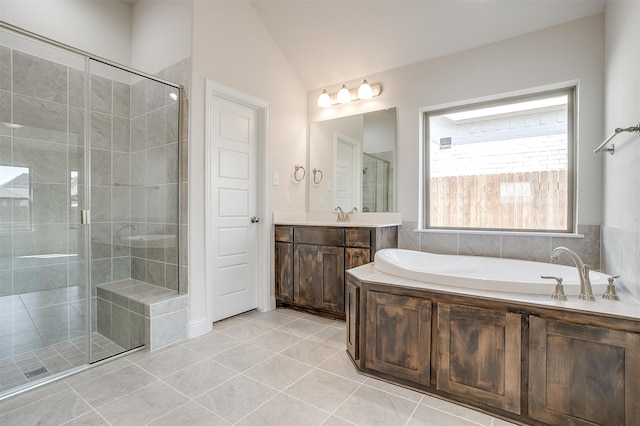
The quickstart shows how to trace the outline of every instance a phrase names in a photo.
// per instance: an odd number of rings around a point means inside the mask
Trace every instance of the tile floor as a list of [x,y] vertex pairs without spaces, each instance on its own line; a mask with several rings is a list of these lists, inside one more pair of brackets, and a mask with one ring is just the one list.
[[[85,364],[85,337],[81,336],[73,339],[30,351],[3,358],[0,358],[0,392],[9,391],[13,388],[42,379],[48,376],[68,370]],[[93,360],[101,360],[123,352],[126,350],[98,333],[94,332],[91,338],[91,351]]]
[[[85,325],[84,308],[85,300],[78,286],[67,287],[0,297],[0,393],[36,380],[85,364]],[[93,360],[105,359],[126,350],[95,331],[91,337]]]
[[4,401],[0,403],[0,421],[2,425],[235,425],[410,425],[503,426],[511,423],[410,390],[360,375],[355,371],[344,350],[345,323],[290,310],[279,309],[268,313],[251,312],[215,324],[213,332],[195,339],[187,340],[156,352],[140,351]]

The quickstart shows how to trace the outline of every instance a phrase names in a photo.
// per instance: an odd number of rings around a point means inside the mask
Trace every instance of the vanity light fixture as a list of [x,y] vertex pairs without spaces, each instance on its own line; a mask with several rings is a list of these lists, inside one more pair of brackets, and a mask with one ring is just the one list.
[[366,79],[364,79],[358,90],[358,98],[361,99],[371,99],[373,95],[372,88]]
[[338,103],[344,104],[352,102],[351,101],[351,95],[349,90],[344,83],[339,91],[338,91],[337,95],[337,99]]
[[340,90],[336,93],[330,94],[325,88],[319,96],[317,102],[317,107],[328,107],[336,105],[349,103],[353,101],[370,99],[380,94],[382,90],[381,84],[369,84],[365,78],[358,89],[348,89],[345,83],[343,84]]
[[318,98],[317,105],[319,107],[328,107],[332,104],[330,96],[327,90],[325,89],[324,89]]

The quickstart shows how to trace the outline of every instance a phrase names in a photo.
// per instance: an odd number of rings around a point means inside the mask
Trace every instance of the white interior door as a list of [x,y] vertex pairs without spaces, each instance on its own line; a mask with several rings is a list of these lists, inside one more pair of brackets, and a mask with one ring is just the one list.
[[210,227],[207,260],[211,273],[207,274],[208,288],[212,289],[212,321],[217,321],[256,308],[258,303],[257,251],[258,247],[257,186],[258,110],[237,102],[211,94],[209,101],[209,133],[208,138],[210,158],[209,207],[208,205]]
[[361,142],[342,134],[336,133],[334,137],[334,154],[335,174],[334,179],[335,201],[335,205],[341,207],[343,210],[348,211],[355,207],[361,210],[361,202],[362,148]]

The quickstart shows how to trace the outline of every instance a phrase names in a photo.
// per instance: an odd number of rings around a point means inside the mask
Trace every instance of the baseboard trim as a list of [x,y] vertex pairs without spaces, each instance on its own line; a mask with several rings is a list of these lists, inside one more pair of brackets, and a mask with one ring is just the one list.
[[188,326],[188,338],[193,338],[201,336],[208,333],[212,331],[213,327],[211,322],[206,318],[195,321],[189,321]]

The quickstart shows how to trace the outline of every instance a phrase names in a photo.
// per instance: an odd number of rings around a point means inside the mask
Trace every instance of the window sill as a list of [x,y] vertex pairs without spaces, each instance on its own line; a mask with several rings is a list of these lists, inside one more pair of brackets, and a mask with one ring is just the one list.
[[439,234],[455,234],[474,235],[497,236],[505,236],[542,237],[565,238],[572,238],[581,239],[585,237],[585,234],[573,233],[549,232],[531,232],[488,230],[487,231],[481,230],[464,230],[442,229],[414,229],[413,232]]

